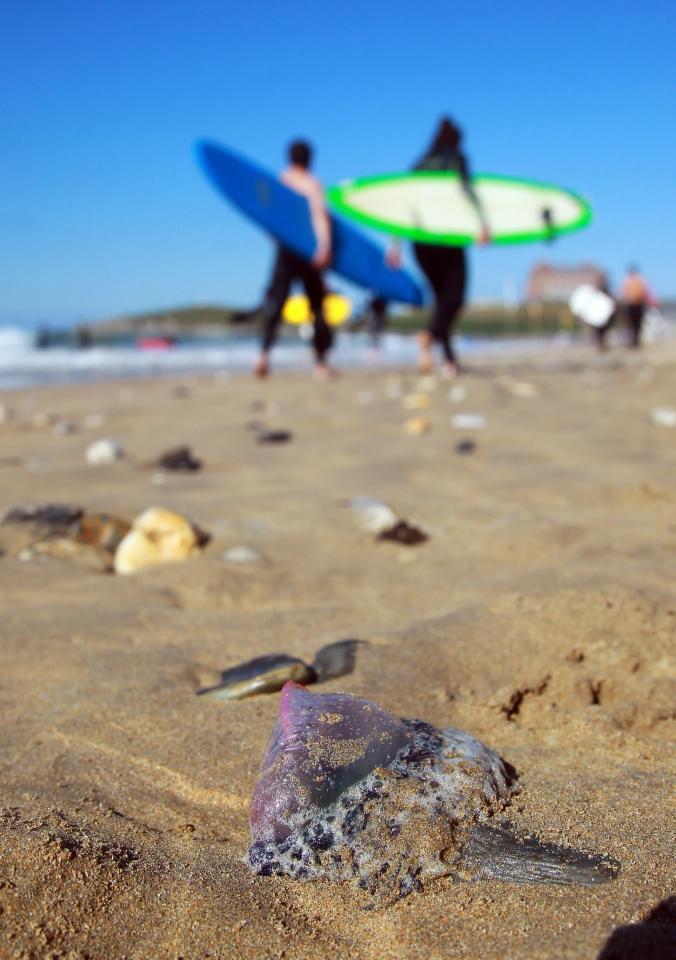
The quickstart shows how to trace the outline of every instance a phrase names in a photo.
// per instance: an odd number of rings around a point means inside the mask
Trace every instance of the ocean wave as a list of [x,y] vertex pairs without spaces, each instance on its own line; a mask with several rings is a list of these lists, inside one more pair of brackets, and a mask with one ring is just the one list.
[[[60,346],[40,349],[35,347],[33,334],[24,330],[0,327],[0,388],[8,389],[79,381],[211,372],[235,373],[251,369],[259,349],[258,339],[253,336],[196,339],[159,350],[142,349],[133,344],[96,346],[82,349]],[[389,366],[414,365],[418,353],[415,337],[391,332],[384,334],[378,354],[374,351],[367,335],[360,333],[339,335],[333,358],[338,366],[357,368],[381,364]],[[530,338],[483,340],[462,336],[457,338],[459,353],[467,355],[477,354],[502,355],[519,352],[530,352],[571,342],[569,338]],[[275,348],[273,360],[276,369],[303,369],[311,363],[311,353],[306,343],[299,339],[283,339]]]

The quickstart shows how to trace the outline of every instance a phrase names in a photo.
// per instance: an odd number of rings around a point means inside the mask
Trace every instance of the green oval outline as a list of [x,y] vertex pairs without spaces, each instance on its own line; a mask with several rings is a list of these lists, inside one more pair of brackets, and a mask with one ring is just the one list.
[[[345,195],[351,191],[357,191],[362,188],[392,181],[405,181],[418,178],[459,180],[459,173],[452,171],[416,171],[404,174],[398,173],[369,176],[347,180],[327,188],[327,199],[332,208],[352,220],[390,235],[424,243],[464,246],[476,243],[476,238],[469,234],[447,233],[434,233],[414,227],[397,225],[353,208]],[[488,174],[477,174],[472,177],[472,184],[491,183],[514,183],[538,190],[552,190],[570,197],[580,205],[580,213],[577,219],[562,227],[554,227],[550,230],[504,233],[491,237],[491,244],[503,245],[533,242],[567,234],[583,228],[593,221],[593,211],[588,201],[576,192],[550,183],[512,176]]]

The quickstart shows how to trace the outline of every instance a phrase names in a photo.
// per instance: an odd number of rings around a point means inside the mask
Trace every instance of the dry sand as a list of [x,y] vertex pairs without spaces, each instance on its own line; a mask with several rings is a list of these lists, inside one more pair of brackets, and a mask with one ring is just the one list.
[[[0,557],[2,660],[0,679],[0,956],[16,958],[488,958],[666,957],[654,944],[673,944],[674,926],[653,923],[631,928],[673,893],[673,758],[676,519],[676,431],[651,423],[652,407],[676,404],[675,349],[659,347],[639,357],[616,352],[603,359],[578,354],[474,369],[462,380],[468,397],[454,404],[443,381],[430,393],[429,430],[423,437],[405,434],[402,401],[386,397],[394,381],[414,390],[417,377],[393,373],[353,374],[324,385],[290,374],[260,384],[244,378],[147,382],[82,386],[6,394],[16,421],[0,425],[0,510],[25,502],[65,502],[132,517],[154,503],[182,511],[214,537],[200,558],[122,578],[75,559]],[[618,880],[595,888],[522,887],[488,882],[461,885],[444,878],[384,911],[364,911],[351,888],[252,876],[241,861],[248,844],[248,807],[256,772],[278,709],[278,693],[229,704],[195,697],[196,688],[243,659],[277,650],[307,658],[319,645],[347,636],[367,639],[353,675],[315,689],[346,690],[372,699],[399,715],[465,728],[501,752],[519,771],[522,791],[508,812],[511,822],[546,839],[613,856],[622,863]],[[342,500],[357,493],[380,497],[430,533],[430,542],[413,548],[378,542],[358,529]],[[201,474],[171,475],[160,485],[142,464],[168,447],[187,442],[206,463]],[[471,455],[458,455],[449,418],[456,412],[482,413],[488,420]],[[49,410],[80,424],[90,412],[104,415],[104,426],[63,435],[28,423],[34,412]],[[130,456],[110,467],[86,467],[83,450],[101,434],[119,438]],[[251,420],[295,433],[288,445],[257,446]],[[256,548],[265,561],[245,567],[225,562],[224,551],[241,543]],[[533,384],[538,396],[514,396],[514,380]]]

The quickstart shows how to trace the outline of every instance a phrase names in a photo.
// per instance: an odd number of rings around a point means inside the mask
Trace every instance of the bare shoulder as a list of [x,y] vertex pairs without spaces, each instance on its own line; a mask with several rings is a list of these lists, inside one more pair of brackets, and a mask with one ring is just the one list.
[[323,188],[319,180],[307,171],[293,167],[287,167],[280,176],[283,183],[295,191],[309,198],[323,198]]

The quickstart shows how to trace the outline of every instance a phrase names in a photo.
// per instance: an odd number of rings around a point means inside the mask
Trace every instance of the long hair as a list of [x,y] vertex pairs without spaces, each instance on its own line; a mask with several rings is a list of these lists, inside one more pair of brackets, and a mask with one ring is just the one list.
[[449,117],[445,116],[440,121],[433,138],[427,151],[428,154],[458,150],[462,140],[462,131]]

